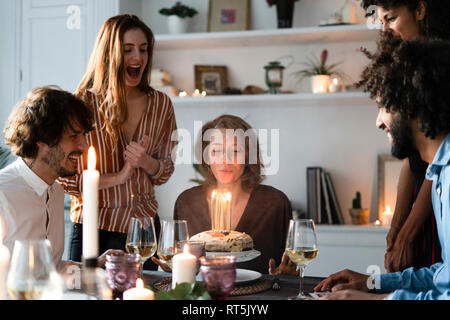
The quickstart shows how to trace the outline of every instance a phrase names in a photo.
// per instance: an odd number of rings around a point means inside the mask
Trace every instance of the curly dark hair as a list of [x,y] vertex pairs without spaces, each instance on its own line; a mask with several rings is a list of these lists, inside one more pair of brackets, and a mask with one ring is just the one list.
[[419,128],[427,137],[434,139],[438,134],[450,132],[450,102],[447,98],[447,94],[450,90],[450,83],[447,78],[450,73],[450,43],[442,40],[431,40],[421,41],[417,40],[405,41],[400,38],[384,32],[378,42],[378,53],[372,54],[365,49],[361,49],[372,62],[363,72],[362,79],[355,85],[370,93],[371,98],[376,100],[380,107],[385,107],[388,112],[397,112],[405,119],[419,118]]
[[93,126],[93,115],[86,103],[70,93],[62,90],[55,86],[47,86],[33,89],[27,96],[16,105],[9,118],[8,125],[4,130],[6,144],[10,146],[13,153],[18,156],[31,159],[36,158],[38,150],[37,142],[43,142],[52,147],[57,145],[61,139],[65,129],[69,128],[75,131],[73,126],[78,125],[86,133],[92,130]]
[[427,38],[446,39],[450,39],[450,1],[442,0],[361,0],[361,6],[367,11],[366,16],[371,16],[376,12],[367,12],[368,8],[373,5],[380,6],[385,9],[389,9],[403,6],[407,6],[410,11],[414,12],[417,8],[420,2],[426,2],[426,12],[422,27],[421,34]]

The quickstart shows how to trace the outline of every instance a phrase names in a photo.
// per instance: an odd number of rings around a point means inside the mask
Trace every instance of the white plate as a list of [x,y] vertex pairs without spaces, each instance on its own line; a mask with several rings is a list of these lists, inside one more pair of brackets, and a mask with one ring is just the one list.
[[[236,269],[236,279],[235,284],[242,284],[253,281],[257,280],[262,277],[262,274],[258,272],[250,270],[242,269]],[[200,271],[196,278],[196,281],[203,281],[203,280],[202,276]]]
[[235,252],[206,252],[206,256],[234,256],[236,257],[236,261],[237,263],[250,261],[261,255],[261,254],[262,253],[257,250],[247,250],[249,251]]

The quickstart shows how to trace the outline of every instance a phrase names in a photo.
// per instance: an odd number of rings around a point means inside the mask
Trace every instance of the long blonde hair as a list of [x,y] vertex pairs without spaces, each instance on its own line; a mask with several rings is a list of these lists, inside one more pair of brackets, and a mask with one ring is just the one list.
[[126,32],[133,29],[139,29],[143,31],[147,38],[148,42],[148,62],[144,70],[141,81],[137,88],[146,93],[150,92],[149,74],[151,71],[154,42],[154,35],[150,28],[135,15],[126,14],[114,16],[108,19],[103,25],[97,37],[95,46],[91,55],[86,72],[83,77],[76,90],[76,95],[85,96],[87,90],[92,90],[97,94],[101,102],[100,106],[100,110],[105,118],[105,124],[106,130],[111,137],[114,143],[114,148],[118,146],[120,126],[126,121],[128,115],[127,112],[125,74],[123,52],[123,39]]

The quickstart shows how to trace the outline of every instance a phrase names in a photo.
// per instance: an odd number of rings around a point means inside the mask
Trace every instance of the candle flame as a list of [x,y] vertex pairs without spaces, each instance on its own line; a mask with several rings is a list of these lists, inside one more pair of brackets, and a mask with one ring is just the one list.
[[389,205],[387,206],[386,207],[386,214],[391,214],[391,212],[392,214],[391,209]]
[[213,200],[215,198],[216,194],[216,190],[213,190],[211,197]]
[[203,97],[207,95],[206,91],[202,91],[202,95]]
[[139,289],[143,289],[144,286],[143,281],[141,278],[138,278],[136,282],[136,288]]
[[336,77],[335,79],[334,77],[333,82],[335,85],[338,85],[339,81]]
[[183,253],[190,253],[188,244],[185,244],[184,246]]
[[231,193],[227,192],[229,193],[226,193],[226,199],[227,201],[231,201],[232,196]]
[[96,166],[96,155],[94,147],[91,146],[88,151],[88,170],[95,170]]

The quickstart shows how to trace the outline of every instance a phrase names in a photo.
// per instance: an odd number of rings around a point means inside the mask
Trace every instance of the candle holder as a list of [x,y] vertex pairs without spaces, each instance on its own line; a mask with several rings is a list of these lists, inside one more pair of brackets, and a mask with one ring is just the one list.
[[236,257],[232,256],[211,256],[207,257],[201,257],[200,260],[201,265],[200,269],[205,286],[212,299],[217,300],[225,300],[229,295],[233,289],[236,278]]
[[123,300],[123,292],[135,286],[140,273],[141,257],[139,254],[126,254],[123,252],[115,252],[106,256],[106,262],[105,267],[108,285],[112,290],[112,296],[114,300]]

